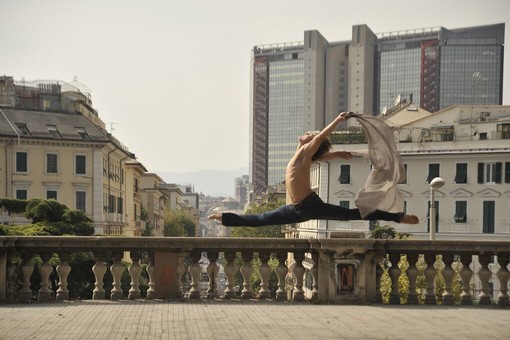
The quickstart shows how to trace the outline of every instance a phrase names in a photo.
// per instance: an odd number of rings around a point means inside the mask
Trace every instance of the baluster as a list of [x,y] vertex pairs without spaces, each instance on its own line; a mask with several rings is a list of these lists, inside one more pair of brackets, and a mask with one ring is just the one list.
[[407,255],[407,258],[409,265],[408,269],[406,270],[406,274],[409,280],[409,291],[408,295],[407,304],[418,304],[419,302],[417,293],[416,288],[416,282],[418,274],[418,270],[416,264],[418,260],[418,254],[413,253]]
[[270,266],[269,267],[268,262],[270,258],[270,253],[268,252],[261,252],[260,251],[259,256],[261,263],[259,270],[260,278],[261,276],[260,288],[258,296],[259,299],[270,298],[270,292],[268,288],[269,278],[270,274],[272,270]]
[[502,306],[509,306],[510,304],[507,286],[510,277],[510,273],[507,267],[509,263],[509,254],[498,254],[498,261],[500,268],[498,272],[497,271],[497,276],[500,282],[500,291],[497,297],[497,305]]
[[[154,255],[151,251],[148,255],[148,263],[146,267],[146,271],[149,279],[148,286],[147,294],[146,298],[150,300],[155,298],[155,292],[154,271],[154,267],[153,263],[154,259]],[[179,288],[182,285],[178,285]]]
[[251,288],[251,280],[250,280],[253,269],[251,261],[253,256],[252,252],[242,252],[241,255],[244,262],[240,269],[241,273],[243,277],[243,288],[241,294],[241,298],[245,299],[249,299],[253,296]]
[[482,287],[479,296],[479,305],[489,305],[492,303],[491,300],[489,286],[489,281],[492,275],[492,273],[488,267],[490,260],[491,254],[479,254],[479,262],[481,266],[480,270],[478,271],[478,275],[480,279]]
[[427,282],[427,286],[425,294],[425,304],[437,304],[435,290],[435,283],[434,285],[436,275],[436,271],[434,267],[434,264],[436,260],[435,254],[428,253],[424,255],[425,261],[427,266],[424,272],[425,277]]
[[183,276],[186,271],[186,263],[185,259],[188,254],[187,252],[180,252],[177,256],[177,298],[181,298],[181,299],[185,298],[186,294],[184,291],[183,279],[182,281]]
[[383,261],[385,258],[384,254],[377,254],[374,259],[376,264],[376,303],[381,304],[383,303],[381,289],[381,282],[382,276],[384,272],[383,267],[384,262]]
[[96,261],[95,265],[92,268],[95,278],[95,284],[94,282],[95,287],[93,291],[93,300],[100,300],[105,299],[105,291],[103,286],[104,284],[103,280],[107,269],[105,262],[105,258],[103,254],[97,255],[95,255]]
[[305,272],[305,269],[302,263],[305,257],[303,252],[294,252],[294,256],[295,264],[293,271],[296,278],[296,282],[293,293],[293,301],[303,301],[304,299],[303,280]]
[[69,258],[69,253],[61,253],[59,257],[60,257],[60,262],[56,269],[57,273],[59,277],[58,287],[56,294],[56,300],[58,301],[69,300],[69,290],[67,289],[68,285],[67,279],[69,274],[71,270],[71,267],[68,262]]
[[224,253],[225,259],[227,262],[224,268],[225,275],[227,279],[226,285],[224,293],[224,298],[227,299],[233,298],[235,296],[234,287],[234,277],[237,270],[236,265],[235,267],[234,261],[237,253],[230,251]]
[[455,272],[451,266],[453,262],[454,258],[453,254],[444,254],[442,257],[445,267],[443,271],[443,277],[445,281],[445,290],[442,295],[442,303],[445,305],[453,305],[455,301],[454,302],[454,297],[452,293],[452,280],[455,274]]
[[140,299],[139,279],[142,269],[140,265],[140,261],[141,253],[138,251],[132,251],[130,254],[132,262],[128,268],[131,277],[131,281],[130,286],[128,297],[129,300]]
[[473,274],[473,272],[470,267],[470,264],[472,260],[472,254],[462,254],[461,257],[462,268],[460,271],[460,276],[462,280],[462,292],[460,296],[461,300],[461,305],[472,305],[473,301],[472,296],[470,290],[470,285]]
[[209,277],[209,284],[207,292],[207,298],[210,299],[217,297],[217,284],[216,279],[219,269],[219,268],[216,262],[218,260],[219,252],[215,251],[216,252],[208,252],[209,265],[207,267],[207,273]]
[[52,300],[51,292],[49,288],[49,277],[54,269],[49,262],[51,258],[51,253],[42,253],[41,256],[43,263],[39,268],[40,278],[41,276],[40,288],[38,292],[38,302],[47,302]]
[[276,256],[279,263],[278,267],[276,268],[276,272],[278,279],[278,288],[276,292],[276,297],[274,298],[278,301],[283,301],[287,300],[286,283],[286,277],[288,273],[288,268],[285,263],[288,255],[287,252],[276,252]]
[[12,286],[12,280],[16,267],[13,262],[13,257],[14,257],[12,253],[11,253],[9,254],[8,255],[8,259],[7,263],[8,263],[6,274],[6,297],[5,301],[9,303],[13,303],[14,301],[14,292]]
[[400,268],[398,266],[400,259],[400,254],[393,253],[389,255],[389,259],[391,263],[391,267],[388,272],[392,282],[391,285],[391,290],[389,298],[389,304],[400,304],[400,297],[398,280],[400,276],[401,272]]
[[314,301],[318,299],[318,253],[314,252],[311,253],[313,264],[311,270],[312,277],[313,279],[311,296],[311,300]]
[[197,251],[192,251],[190,256],[192,263],[188,270],[191,276],[191,281],[189,293],[189,299],[196,299],[200,298],[200,292],[198,286],[202,269],[198,263],[201,257],[201,253]]
[[20,302],[31,302],[32,298],[32,292],[30,288],[30,282],[31,276],[34,270],[34,265],[31,261],[32,258],[30,254],[26,253],[22,253],[22,257],[24,264],[21,269],[22,277],[23,281],[21,290],[19,291],[18,298]]
[[122,256],[119,252],[119,254],[112,254],[113,263],[110,268],[110,272],[112,273],[113,279],[111,294],[110,296],[110,300],[118,300],[123,298],[123,292],[121,286],[121,278],[124,271],[124,267],[121,262]]

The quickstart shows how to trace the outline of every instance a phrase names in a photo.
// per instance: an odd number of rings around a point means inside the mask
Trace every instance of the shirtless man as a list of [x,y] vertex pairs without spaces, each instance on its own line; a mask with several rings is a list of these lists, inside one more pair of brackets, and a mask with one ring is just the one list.
[[[352,153],[342,151],[330,152],[331,144],[328,138],[340,122],[349,118],[349,112],[342,112],[325,128],[317,134],[308,133],[298,138],[299,145],[294,155],[287,165],[285,182],[286,186],[286,205],[275,210],[255,215],[239,215],[231,213],[222,213],[212,214],[207,218],[217,220],[226,226],[247,226],[256,227],[268,225],[290,224],[302,222],[312,219],[337,220],[363,220],[358,209],[349,209],[323,202],[317,194],[310,187],[310,169],[312,162],[337,158],[352,159]],[[376,210],[364,218],[368,220],[384,220],[407,224],[415,224],[419,222],[417,216],[401,213],[394,213]]]

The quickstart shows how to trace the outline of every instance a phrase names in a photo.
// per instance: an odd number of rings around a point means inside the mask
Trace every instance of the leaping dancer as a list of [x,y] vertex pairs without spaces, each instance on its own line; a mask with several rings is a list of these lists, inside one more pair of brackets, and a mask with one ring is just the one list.
[[[240,215],[232,213],[217,213],[209,215],[208,218],[220,221],[224,226],[237,226],[258,227],[268,225],[290,224],[304,222],[311,219],[332,220],[383,220],[406,224],[415,224],[419,222],[417,216],[405,214],[403,210],[403,203],[396,189],[396,185],[404,174],[400,171],[403,166],[391,136],[391,129],[381,120],[375,117],[356,114],[349,112],[342,112],[326,127],[319,133],[307,133],[298,138],[299,142],[298,148],[287,166],[285,179],[286,191],[286,205],[282,206],[275,210],[253,215]],[[351,117],[357,118],[364,127],[369,139],[369,148],[368,157],[374,166],[365,185],[360,191],[356,199],[356,209],[349,209],[336,205],[326,203],[311,189],[310,180],[310,167],[313,162],[318,161],[330,160],[336,158],[350,159],[354,156],[351,152],[341,151],[330,152],[331,144],[329,137],[339,123]]]

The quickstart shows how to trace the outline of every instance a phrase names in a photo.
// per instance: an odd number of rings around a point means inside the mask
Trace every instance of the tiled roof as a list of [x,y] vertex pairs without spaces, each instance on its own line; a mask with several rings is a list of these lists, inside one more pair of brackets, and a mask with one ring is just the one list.
[[[105,142],[110,140],[107,135],[107,132],[98,128],[82,115],[78,114],[22,110],[7,108],[1,108],[0,117],[0,136],[18,137],[18,133],[23,138],[53,139],[68,140],[88,140],[98,142]],[[56,127],[57,133],[52,133],[48,128],[48,126]],[[25,132],[19,127],[24,125],[28,129]],[[86,131],[86,135],[82,134]]]

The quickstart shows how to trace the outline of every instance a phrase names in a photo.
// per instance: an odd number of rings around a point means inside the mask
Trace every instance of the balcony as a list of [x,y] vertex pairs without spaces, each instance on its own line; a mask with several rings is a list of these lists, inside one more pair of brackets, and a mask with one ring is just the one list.
[[[418,305],[470,305],[475,304],[509,306],[508,285],[509,277],[510,241],[437,241],[413,240],[333,239],[252,239],[218,238],[109,237],[34,237],[0,236],[0,301],[21,302],[36,300],[42,302],[69,300],[76,297],[68,288],[69,273],[73,271],[69,260],[72,253],[89,252],[93,258],[90,269],[93,273],[94,282],[83,282],[82,286],[94,287],[91,300],[179,299],[193,300],[203,298],[226,300],[237,298],[243,300],[252,299],[282,301],[313,301],[323,304],[355,304],[380,303]],[[260,288],[254,292],[250,279],[255,270],[260,277]],[[443,291],[438,296],[436,276],[443,279]],[[456,301],[452,287],[456,284],[461,285],[461,292]],[[475,275],[481,282],[479,290],[474,290],[472,284]],[[129,288],[121,288],[123,276],[130,278]],[[131,264],[124,266],[122,261],[128,251]],[[279,282],[273,287],[269,287],[271,274]],[[105,287],[105,273],[111,277],[111,286]],[[426,281],[426,288],[420,290],[417,281]],[[242,282],[235,286],[235,275],[241,275]],[[404,278],[408,283],[404,291],[399,281]],[[145,280],[147,288],[142,291],[139,283]],[[491,287],[498,287],[496,292],[491,295]],[[41,281],[34,284],[34,277]],[[382,287],[387,284],[387,293]],[[405,258],[408,265],[402,265]]]

